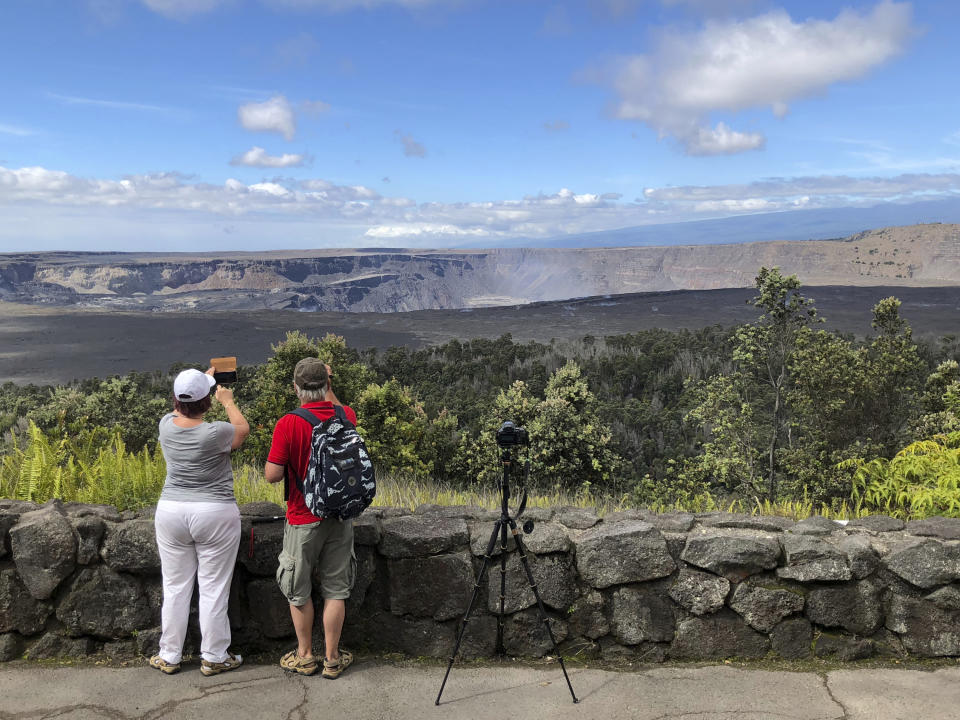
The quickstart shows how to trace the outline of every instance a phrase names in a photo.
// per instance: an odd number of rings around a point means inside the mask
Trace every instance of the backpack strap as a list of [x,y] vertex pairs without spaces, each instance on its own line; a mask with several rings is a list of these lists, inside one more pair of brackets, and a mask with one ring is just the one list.
[[287,414],[299,417],[307,421],[313,427],[317,426],[322,422],[310,411],[302,407],[288,413]]
[[[287,413],[287,415],[292,415],[300,418],[308,422],[312,428],[317,426],[322,422],[310,411],[301,407]],[[293,481],[302,494],[303,488],[302,479],[294,477]],[[288,486],[285,482],[284,491],[284,500],[287,500],[289,495]],[[286,477],[288,482],[290,477]]]
[[335,416],[347,425],[351,427],[355,427],[353,423],[347,418],[345,411],[342,405],[336,405],[335,403],[334,408]]

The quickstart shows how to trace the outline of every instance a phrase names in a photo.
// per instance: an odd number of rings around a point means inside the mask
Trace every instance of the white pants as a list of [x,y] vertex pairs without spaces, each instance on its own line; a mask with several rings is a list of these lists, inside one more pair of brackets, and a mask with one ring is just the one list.
[[155,528],[162,569],[163,586],[162,631],[159,646],[159,656],[166,662],[176,664],[181,661],[195,579],[199,581],[199,618],[201,634],[201,655],[207,662],[218,663],[227,660],[231,636],[228,614],[228,601],[241,532],[239,509],[235,503],[160,501],[155,516]]

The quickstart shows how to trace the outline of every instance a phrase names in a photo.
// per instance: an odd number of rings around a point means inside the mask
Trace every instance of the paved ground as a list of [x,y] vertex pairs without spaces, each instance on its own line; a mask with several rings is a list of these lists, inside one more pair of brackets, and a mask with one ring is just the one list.
[[445,669],[437,666],[400,667],[372,662],[359,662],[337,681],[287,675],[274,666],[250,665],[217,677],[203,677],[195,665],[186,665],[180,674],[169,677],[149,668],[45,667],[17,663],[0,668],[0,720],[53,718],[82,719],[173,718],[295,720],[314,718],[484,720],[488,718],[528,720],[576,718],[606,720],[719,720],[742,719],[829,720],[942,719],[960,717],[960,666],[933,670],[899,669],[850,669],[825,673],[768,671],[719,666],[699,667],[663,667],[627,672],[574,668],[569,675],[581,702],[574,706],[559,667],[454,667],[438,708],[433,704]]

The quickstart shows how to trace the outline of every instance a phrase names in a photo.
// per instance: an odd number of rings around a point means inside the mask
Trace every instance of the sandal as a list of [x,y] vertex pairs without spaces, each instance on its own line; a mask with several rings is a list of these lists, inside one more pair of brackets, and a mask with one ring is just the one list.
[[210,676],[238,668],[243,663],[242,656],[230,653],[225,661],[217,663],[213,663],[204,659],[202,660],[200,670],[203,675]]
[[340,649],[339,659],[335,661],[324,659],[324,668],[322,672],[323,677],[329,679],[335,679],[339,677],[348,666],[352,663],[353,659],[352,653]]
[[158,655],[152,655],[149,660],[149,665],[154,668],[159,670],[167,675],[174,674],[180,671],[181,667],[180,663],[174,664],[168,663]]
[[280,665],[286,672],[292,672],[304,675],[312,675],[316,673],[318,669],[317,658],[312,655],[305,657],[299,656],[297,650],[295,649],[281,656]]

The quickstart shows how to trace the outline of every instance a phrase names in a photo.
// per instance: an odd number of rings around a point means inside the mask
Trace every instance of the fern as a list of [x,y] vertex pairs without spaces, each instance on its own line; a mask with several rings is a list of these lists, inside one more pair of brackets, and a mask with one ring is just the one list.
[[939,435],[913,443],[904,448],[892,459],[876,458],[868,461],[861,459],[848,460],[839,464],[839,468],[853,471],[852,498],[870,508],[898,517],[926,517],[934,515],[960,517],[960,432],[946,435]]

